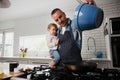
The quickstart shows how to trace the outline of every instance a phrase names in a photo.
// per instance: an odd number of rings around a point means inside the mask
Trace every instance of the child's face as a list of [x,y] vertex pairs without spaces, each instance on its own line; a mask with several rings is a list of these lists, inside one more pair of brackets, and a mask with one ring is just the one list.
[[48,30],[51,36],[52,35],[56,35],[56,29],[53,25],[52,28],[51,26],[49,30],[48,28]]

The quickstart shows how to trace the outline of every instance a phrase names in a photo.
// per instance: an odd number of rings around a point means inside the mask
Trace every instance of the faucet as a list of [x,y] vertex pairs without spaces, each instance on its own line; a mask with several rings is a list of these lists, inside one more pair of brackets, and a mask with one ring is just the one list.
[[95,39],[93,37],[89,37],[87,40],[88,51],[89,49],[89,40],[92,39],[93,40],[95,49],[94,53],[96,56],[96,46]]

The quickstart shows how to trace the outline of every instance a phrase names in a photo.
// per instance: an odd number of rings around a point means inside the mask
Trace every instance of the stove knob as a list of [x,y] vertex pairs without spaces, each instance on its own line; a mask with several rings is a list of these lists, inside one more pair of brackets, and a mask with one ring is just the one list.
[[45,76],[49,76],[48,77],[51,75],[49,74],[51,73],[47,72],[46,71]]

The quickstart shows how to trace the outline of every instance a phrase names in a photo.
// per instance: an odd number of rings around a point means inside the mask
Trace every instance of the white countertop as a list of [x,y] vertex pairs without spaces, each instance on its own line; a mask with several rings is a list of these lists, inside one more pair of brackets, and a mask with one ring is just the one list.
[[84,59],[82,60],[86,60],[97,61],[112,61],[106,58],[91,58],[89,59]]
[[[10,58],[14,59],[12,58],[19,59],[42,59],[47,60],[51,60],[51,58],[47,57],[27,57],[23,58],[19,57],[0,57],[0,58],[4,58],[2,59],[6,58]],[[85,59],[83,57],[83,60],[87,60],[98,61],[112,61],[106,58],[91,58],[87,59],[89,58]]]
[[10,58],[23,59],[52,59],[48,57],[23,57],[25,58],[14,56],[16,57],[0,57],[1,58]]

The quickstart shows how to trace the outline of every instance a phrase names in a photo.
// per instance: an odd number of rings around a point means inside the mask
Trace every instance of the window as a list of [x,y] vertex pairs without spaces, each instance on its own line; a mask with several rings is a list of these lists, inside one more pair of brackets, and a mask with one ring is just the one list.
[[7,28],[7,30],[2,30],[0,33],[0,56],[13,56],[13,42],[14,38],[13,40],[14,36],[14,32],[10,30],[10,32]]
[[5,33],[5,37],[4,50],[4,56],[13,56],[13,41],[14,33],[12,32],[7,32]]
[[3,35],[4,34],[0,33],[0,56],[2,56],[3,42],[2,39],[3,39]]
[[20,40],[19,46],[19,50],[22,49],[28,48],[26,49],[28,49],[27,53],[27,57],[48,57],[48,49],[46,39],[46,35],[35,35],[31,36],[21,36],[19,40]]

